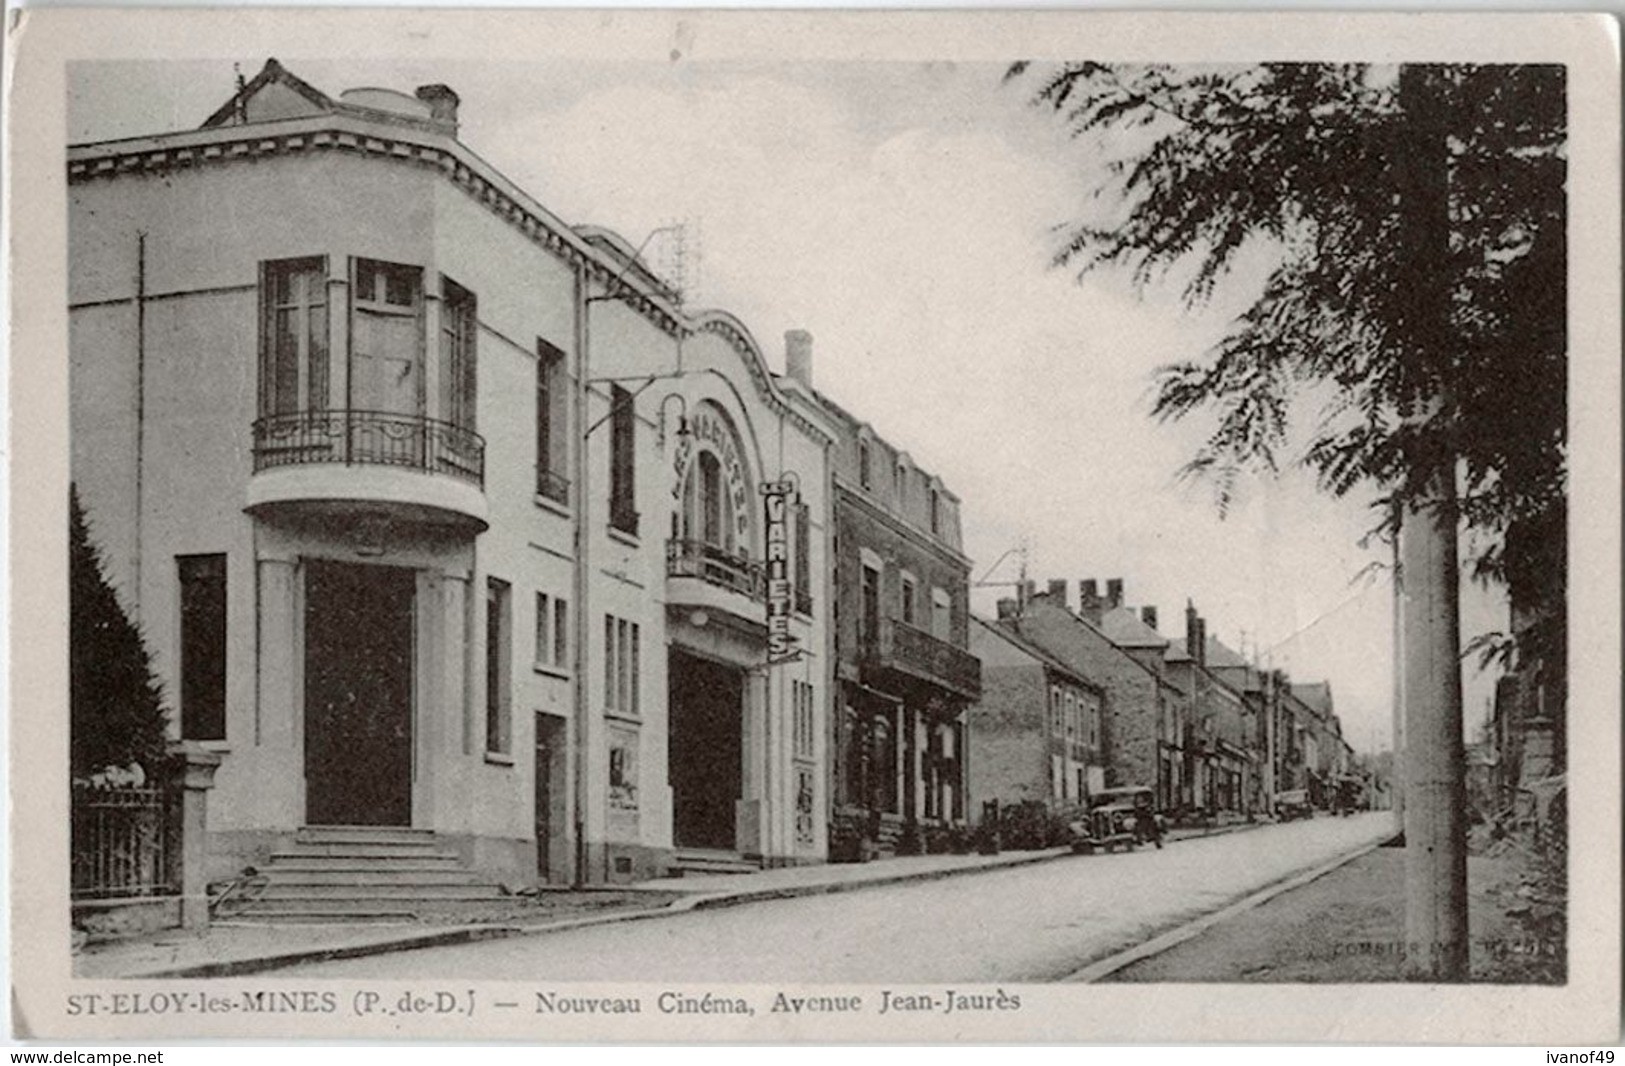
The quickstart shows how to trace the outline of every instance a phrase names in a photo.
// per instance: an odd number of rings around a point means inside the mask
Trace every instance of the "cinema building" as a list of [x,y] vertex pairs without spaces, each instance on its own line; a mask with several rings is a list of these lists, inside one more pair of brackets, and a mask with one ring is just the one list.
[[724,312],[689,312],[613,232],[563,223],[458,141],[458,96],[445,86],[323,94],[272,61],[199,128],[69,148],[72,475],[115,586],[145,634],[173,713],[173,732],[221,754],[207,815],[211,873],[222,878],[306,847],[425,840],[489,878],[511,883],[635,881],[684,864],[781,864],[823,860],[826,853],[825,704],[832,683],[824,622],[830,421],[805,390],[772,374],[748,329]]

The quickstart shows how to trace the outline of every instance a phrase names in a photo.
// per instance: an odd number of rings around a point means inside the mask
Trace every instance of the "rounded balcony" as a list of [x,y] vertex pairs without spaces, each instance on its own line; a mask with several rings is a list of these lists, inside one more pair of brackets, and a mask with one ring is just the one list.
[[253,425],[254,474],[249,483],[247,508],[251,513],[302,516],[340,516],[349,508],[420,524],[450,526],[475,534],[489,527],[487,504],[483,488],[485,442],[479,434],[455,424],[416,415],[364,410],[323,410],[284,413],[259,418]]
[[667,570],[666,591],[668,607],[690,611],[701,611],[735,623],[735,627],[765,634],[766,616],[764,571],[760,563],[701,540],[673,539],[667,541]]

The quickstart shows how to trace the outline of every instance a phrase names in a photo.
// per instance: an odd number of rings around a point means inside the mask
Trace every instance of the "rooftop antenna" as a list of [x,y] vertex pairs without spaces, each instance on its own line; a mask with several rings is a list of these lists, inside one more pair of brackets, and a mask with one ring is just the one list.
[[233,63],[235,79],[235,117],[238,124],[246,124],[246,80],[242,72],[241,63]]

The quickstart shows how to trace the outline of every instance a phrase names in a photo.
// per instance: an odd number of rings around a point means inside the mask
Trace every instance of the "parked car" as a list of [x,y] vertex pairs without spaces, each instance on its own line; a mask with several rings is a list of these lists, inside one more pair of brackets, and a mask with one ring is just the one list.
[[1097,850],[1113,850],[1119,846],[1131,851],[1138,843],[1153,842],[1159,849],[1162,845],[1162,821],[1155,809],[1155,794],[1150,787],[1130,786],[1105,790],[1092,796],[1086,815],[1073,821],[1068,825],[1072,850],[1078,854],[1091,854]]
[[1274,807],[1277,820],[1286,821],[1301,818],[1311,818],[1313,812],[1307,790],[1297,789],[1284,791],[1276,794]]

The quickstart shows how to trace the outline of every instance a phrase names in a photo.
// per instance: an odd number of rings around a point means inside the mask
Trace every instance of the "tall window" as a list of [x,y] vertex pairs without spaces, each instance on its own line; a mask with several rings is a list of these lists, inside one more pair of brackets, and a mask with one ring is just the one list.
[[952,640],[952,616],[951,597],[947,590],[939,588],[932,588],[932,606],[931,633],[940,640],[947,641]]
[[793,756],[804,760],[813,758],[815,739],[813,686],[809,683],[797,680],[791,682],[793,721]]
[[226,632],[227,612],[226,555],[219,554],[177,557],[180,584],[181,704],[182,738],[192,740],[224,740],[226,736],[225,704],[226,686]]
[[535,634],[534,665],[562,670],[568,666],[568,603],[564,598],[551,596],[547,593],[537,591],[535,607]]
[[864,564],[861,579],[862,614],[860,619],[862,628],[861,639],[868,646],[879,640],[880,616],[880,571]]
[[486,751],[505,755],[511,751],[511,725],[510,672],[512,631],[510,586],[503,581],[491,577],[487,582],[486,607]]
[[860,441],[858,446],[859,466],[859,478],[861,486],[866,489],[870,489],[872,475],[871,448],[868,442]]
[[911,626],[917,625],[917,583],[912,575],[905,573],[901,575],[900,590],[899,616],[902,622]]
[[326,259],[317,257],[264,262],[261,269],[262,326],[260,412],[267,415],[326,409],[329,405],[329,314]]
[[700,499],[701,535],[706,544],[717,547],[724,547],[725,533],[723,485],[721,464],[715,454],[709,451],[700,451],[697,461]]
[[349,394],[352,409],[398,414],[419,414],[422,408],[421,346],[422,272],[417,267],[360,259],[354,261],[352,288],[352,334]]
[[461,428],[474,429],[476,425],[477,373],[476,335],[477,331],[477,311],[474,295],[443,276],[440,330],[440,418]]
[[543,340],[537,341],[536,412],[536,450],[537,494],[562,504],[569,503],[569,480],[564,471],[569,460],[567,440],[566,390],[564,386],[564,353]]
[[794,517],[795,532],[794,539],[795,550],[794,563],[795,608],[800,613],[810,615],[812,611],[811,548],[810,509],[808,505],[798,501],[795,506]]
[[935,535],[940,535],[942,531],[942,518],[941,495],[936,489],[932,489],[929,498],[929,525],[931,532]]
[[640,681],[640,628],[637,623],[605,614],[605,652],[604,705],[607,712],[633,717],[639,717]]
[[610,428],[611,432],[610,525],[617,530],[636,536],[638,528],[634,478],[634,459],[635,407],[631,392],[615,384],[611,392]]

